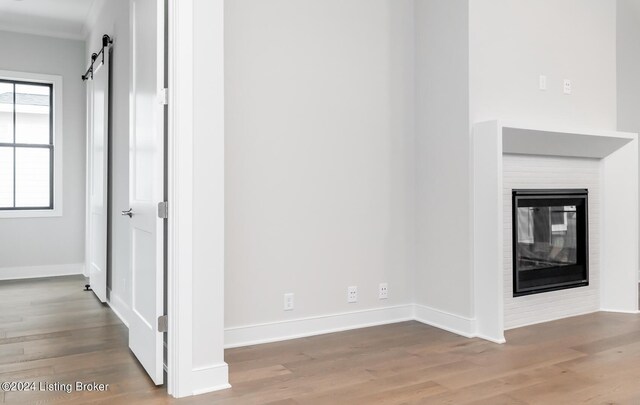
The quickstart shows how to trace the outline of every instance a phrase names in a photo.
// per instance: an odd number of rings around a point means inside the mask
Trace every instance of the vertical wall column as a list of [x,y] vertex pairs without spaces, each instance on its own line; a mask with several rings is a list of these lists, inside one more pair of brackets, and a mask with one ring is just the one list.
[[605,311],[632,313],[638,313],[638,165],[638,140],[634,140],[602,160],[602,182],[603,192],[602,217],[601,298],[601,309]]
[[193,197],[193,362],[193,394],[200,393],[228,387],[227,378],[227,365],[224,361],[224,244],[225,214],[224,201],[225,139],[224,108],[224,0],[194,0],[193,15],[193,40],[194,52],[193,79],[194,83],[193,102]]
[[636,39],[640,38],[640,3],[636,0],[617,0],[616,53],[617,105],[617,130],[640,133],[640,74],[640,42]]
[[223,0],[169,0],[169,187],[169,258],[168,290],[169,326],[168,347],[169,393],[178,398],[228,388],[228,368],[224,360],[223,338],[224,334],[224,51]]
[[473,217],[474,261],[473,265],[474,275],[474,305],[477,336],[498,343],[504,343],[504,312],[502,267],[503,269],[503,229],[502,190],[503,186],[502,173],[502,129],[497,120],[476,124],[473,130],[472,148],[473,172]]

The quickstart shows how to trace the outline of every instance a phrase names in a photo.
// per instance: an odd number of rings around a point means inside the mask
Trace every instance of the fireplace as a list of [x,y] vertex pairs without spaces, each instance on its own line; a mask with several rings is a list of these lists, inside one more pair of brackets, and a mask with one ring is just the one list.
[[515,297],[589,285],[588,270],[588,189],[577,189],[561,190],[551,189],[549,190],[512,190],[513,250],[513,293]]

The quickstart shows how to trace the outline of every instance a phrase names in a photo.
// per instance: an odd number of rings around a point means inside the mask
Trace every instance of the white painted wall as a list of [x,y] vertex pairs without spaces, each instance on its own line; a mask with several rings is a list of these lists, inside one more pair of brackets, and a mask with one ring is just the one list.
[[[614,129],[616,121],[616,25],[614,0],[519,1],[418,0],[406,2],[341,2],[287,1],[263,2],[245,0],[226,3],[226,236],[226,327],[234,332],[249,325],[278,322],[380,306],[375,297],[378,282],[390,282],[391,305],[415,301],[424,315],[462,325],[473,324],[470,123],[493,118],[552,125]],[[357,306],[344,303],[347,285],[359,285],[361,301]],[[295,293],[296,310],[282,312],[282,295],[287,292]],[[573,80],[573,95],[563,95],[561,85],[564,78]],[[544,92],[538,91],[538,75],[546,74],[549,88]],[[571,15],[571,25],[562,16]]]
[[[226,181],[225,197],[226,213],[225,324],[227,328],[286,321],[412,303],[414,223],[413,56],[413,1],[403,0],[273,0],[235,0],[225,2],[225,74],[226,132],[225,139]],[[283,293],[295,293],[295,310],[283,312]],[[346,303],[347,286],[359,286],[358,304]],[[388,282],[390,299],[378,300],[379,282]]]
[[640,4],[637,0],[618,0],[617,7],[617,96],[618,130],[640,133],[640,40]]
[[417,0],[415,14],[416,40],[416,102],[417,230],[417,257],[415,291],[415,299],[418,304],[459,317],[468,318],[472,316],[472,295],[470,194],[469,75],[468,0]]
[[[474,0],[469,2],[470,74],[470,115],[472,123],[493,119],[497,119],[541,125],[559,125],[571,127],[609,129],[616,129],[616,0]],[[562,89],[563,79],[572,79],[573,91],[571,95],[564,95]],[[538,90],[539,74],[546,74],[548,91]]]
[[617,115],[617,124],[618,130],[640,133],[640,40],[640,3],[636,0],[617,0],[617,7]]
[[[571,158],[516,155],[503,155],[503,180],[504,192],[503,196],[504,222],[503,244],[504,260],[504,327],[507,329],[598,311],[600,307],[600,261],[601,223],[600,208],[602,200],[601,193],[601,161],[597,159]],[[512,189],[569,189],[571,188],[585,188],[589,190],[588,203],[589,243],[589,286],[518,297],[513,297],[512,226]]]
[[63,76],[63,133],[59,135],[63,137],[63,217],[0,219],[0,279],[4,268],[12,274],[20,274],[23,268],[29,275],[66,274],[65,268],[72,268],[74,273],[81,271],[84,258],[85,180],[85,99],[84,90],[80,75],[84,73],[85,59],[83,42],[74,40],[58,39],[32,35],[4,32],[0,32],[0,70],[16,71]]
[[120,215],[121,211],[129,208],[129,105],[130,67],[129,0],[110,0],[99,3],[99,7],[94,10],[90,31],[83,50],[82,66],[87,66],[91,53],[99,51],[102,45],[102,37],[105,33],[113,38],[113,66],[111,87],[113,100],[112,107],[112,133],[113,197],[111,209],[112,219],[112,243],[111,266],[112,270],[110,300],[113,306],[126,320],[131,302],[130,241],[129,217]]

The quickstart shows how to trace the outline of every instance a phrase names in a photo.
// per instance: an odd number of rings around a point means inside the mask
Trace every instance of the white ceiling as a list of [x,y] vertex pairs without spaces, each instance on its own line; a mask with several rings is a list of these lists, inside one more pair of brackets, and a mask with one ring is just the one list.
[[87,21],[97,0],[0,0],[0,30],[75,39],[84,39]]

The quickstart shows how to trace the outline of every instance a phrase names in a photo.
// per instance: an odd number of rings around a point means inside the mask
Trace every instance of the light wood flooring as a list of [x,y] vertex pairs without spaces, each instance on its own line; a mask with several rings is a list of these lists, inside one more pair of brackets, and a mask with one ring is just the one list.
[[109,383],[109,391],[100,393],[0,392],[0,403],[76,404],[91,403],[116,404],[469,404],[640,404],[640,315],[598,313],[507,331],[507,344],[499,345],[476,339],[467,339],[414,321],[225,351],[233,389],[180,400],[170,399],[163,388],[155,388],[127,348],[127,329],[111,311],[82,289],[83,277],[60,277],[52,279],[0,282],[0,381],[73,382],[77,381]]

